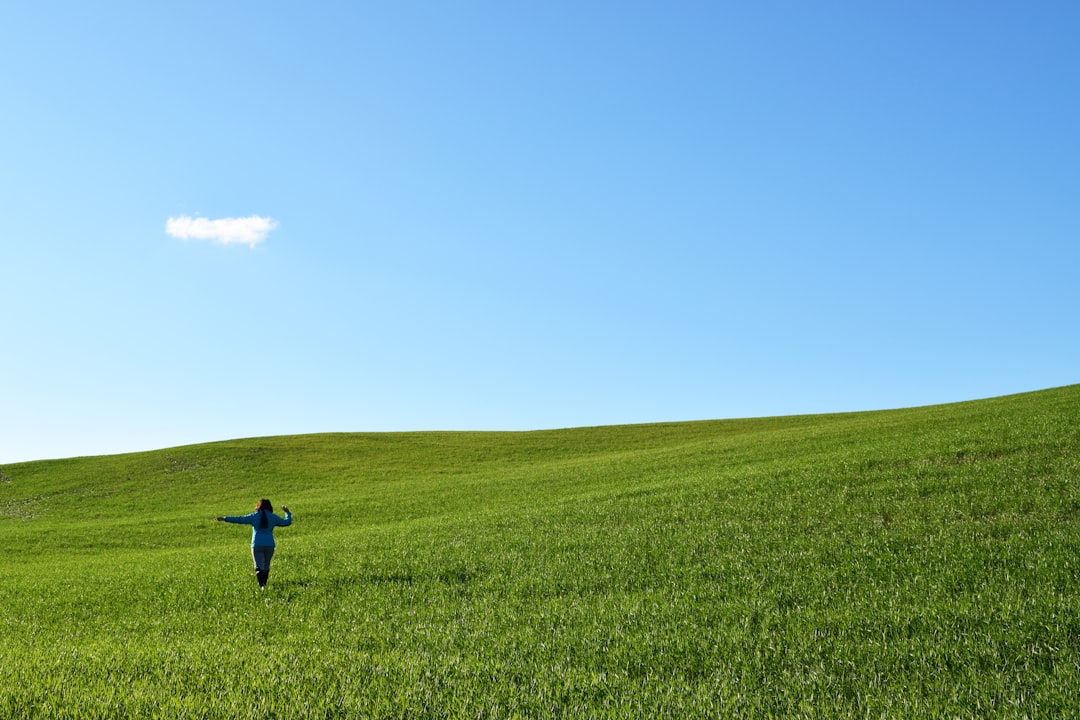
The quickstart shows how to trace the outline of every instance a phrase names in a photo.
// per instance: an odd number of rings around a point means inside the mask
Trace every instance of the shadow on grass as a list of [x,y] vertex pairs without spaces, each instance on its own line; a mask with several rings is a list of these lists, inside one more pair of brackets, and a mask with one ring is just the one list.
[[420,572],[388,572],[372,571],[301,578],[283,578],[276,584],[283,589],[294,590],[317,589],[333,593],[338,591],[351,590],[362,587],[403,587],[431,585],[452,586],[466,586],[472,584],[486,576],[482,569],[463,566],[455,566],[428,573]]

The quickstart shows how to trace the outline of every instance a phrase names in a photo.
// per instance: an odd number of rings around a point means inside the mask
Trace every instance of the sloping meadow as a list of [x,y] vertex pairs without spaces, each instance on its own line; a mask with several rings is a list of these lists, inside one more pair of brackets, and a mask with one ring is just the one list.
[[[866,413],[508,433],[334,434],[240,440],[126,455],[17,464],[0,467],[0,717],[75,718],[158,717],[192,718],[819,717],[1056,717],[1080,708],[1080,428],[1080,385],[1035,393],[945,406]],[[296,523],[277,531],[278,548],[268,588],[260,593],[250,569],[247,528],[213,522],[216,515],[247,513],[261,496],[291,507]]]

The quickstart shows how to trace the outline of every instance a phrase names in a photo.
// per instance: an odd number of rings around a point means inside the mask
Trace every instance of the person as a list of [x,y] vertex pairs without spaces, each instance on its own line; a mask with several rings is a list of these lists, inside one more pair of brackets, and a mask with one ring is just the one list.
[[269,499],[261,499],[257,504],[254,512],[243,516],[220,516],[215,519],[220,522],[252,525],[251,551],[257,580],[261,589],[265,588],[269,574],[271,560],[275,552],[274,528],[292,525],[292,515],[288,507],[283,505],[284,518],[274,514],[273,507]]

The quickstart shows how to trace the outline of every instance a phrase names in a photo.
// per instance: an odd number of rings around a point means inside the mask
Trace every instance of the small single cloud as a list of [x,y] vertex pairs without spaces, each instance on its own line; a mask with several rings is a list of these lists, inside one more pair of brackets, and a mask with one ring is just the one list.
[[167,218],[165,230],[168,235],[181,239],[197,239],[210,240],[223,244],[245,244],[252,248],[264,240],[270,231],[277,227],[277,221],[272,218],[253,215],[248,217],[215,219],[197,218],[183,216]]

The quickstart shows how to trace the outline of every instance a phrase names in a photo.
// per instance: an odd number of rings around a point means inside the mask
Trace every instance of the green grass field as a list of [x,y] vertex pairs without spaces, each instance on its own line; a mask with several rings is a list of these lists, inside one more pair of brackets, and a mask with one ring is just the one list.
[[[508,433],[335,434],[241,440],[134,454],[0,466],[0,718],[604,718],[725,717],[840,718],[1067,717],[1080,703],[1080,385],[1047,391],[946,406],[866,413]],[[267,592],[259,593],[250,567],[248,527],[213,522],[216,515],[246,513],[263,496],[293,509],[295,524],[277,531],[278,548]]]

